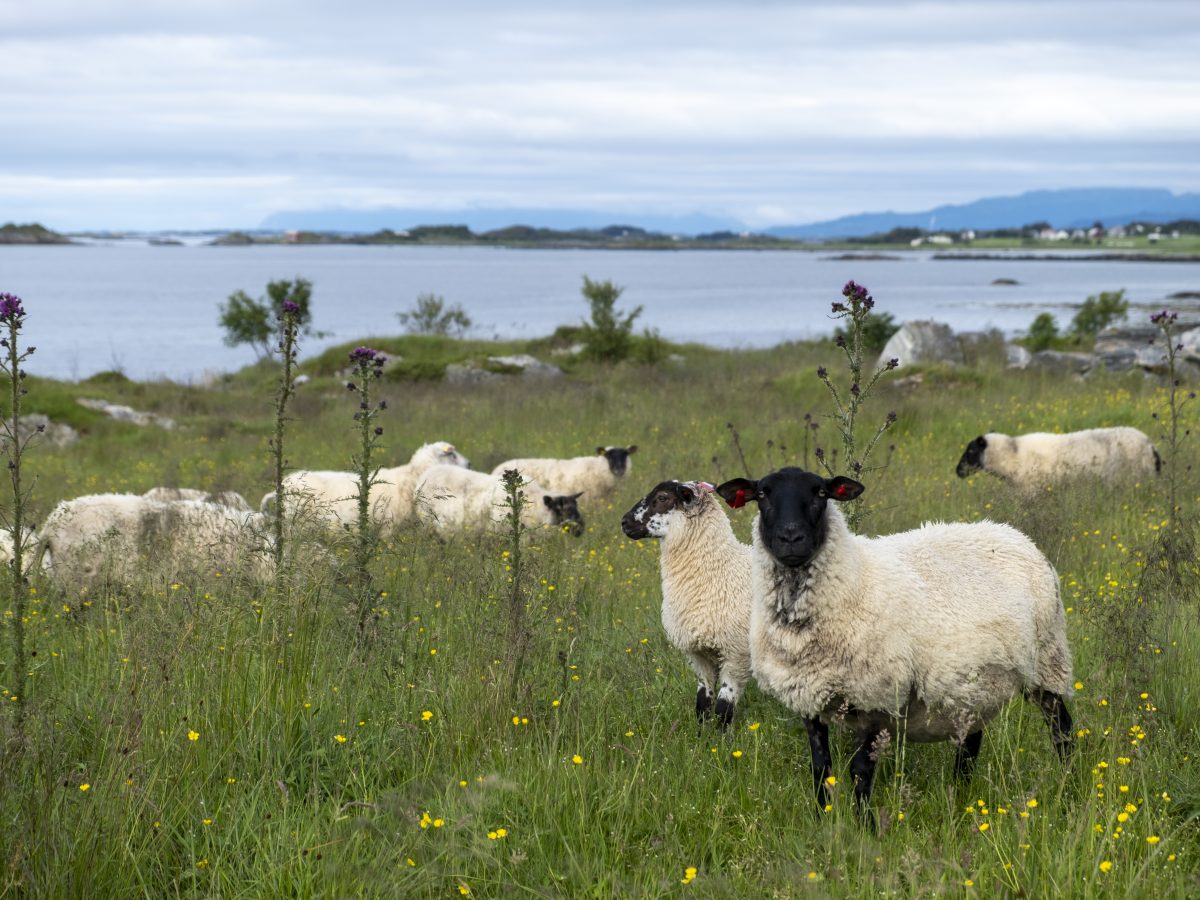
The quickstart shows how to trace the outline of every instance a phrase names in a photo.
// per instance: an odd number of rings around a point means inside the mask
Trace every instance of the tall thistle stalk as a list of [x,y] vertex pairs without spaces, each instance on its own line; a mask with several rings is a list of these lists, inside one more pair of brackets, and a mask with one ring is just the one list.
[[[896,412],[888,412],[882,424],[876,428],[861,450],[858,429],[860,412],[882,375],[898,366],[898,360],[893,358],[879,365],[872,371],[864,370],[866,325],[875,303],[866,288],[851,280],[843,287],[842,294],[846,301],[832,303],[832,318],[848,320],[847,335],[838,334],[834,342],[844,352],[851,382],[844,392],[838,389],[824,366],[818,368],[817,375],[829,392],[834,404],[834,413],[829,414],[841,439],[842,465],[857,479],[861,479],[864,473],[879,467],[869,467],[869,460],[881,437],[896,422]],[[849,504],[848,517],[851,528],[857,528],[865,513],[860,500]],[[823,449],[817,446],[814,456],[830,476],[835,475],[834,466],[837,460],[828,460]]]
[[522,536],[526,528],[522,519],[522,511],[529,501],[522,489],[527,483],[517,469],[505,469],[502,476],[502,483],[505,493],[503,505],[504,519],[509,540],[508,567],[510,571],[509,614],[509,626],[506,644],[512,664],[510,668],[510,697],[515,701],[518,688],[522,681],[522,673],[529,640],[529,633],[525,621],[525,600],[522,588],[523,567]]
[[22,439],[20,426],[22,397],[28,392],[24,386],[25,374],[22,365],[36,351],[33,346],[21,352],[18,339],[25,316],[21,298],[9,293],[0,293],[0,327],[6,330],[6,336],[0,340],[0,347],[5,351],[1,367],[10,381],[10,415],[3,425],[4,450],[7,456],[12,495],[12,511],[6,518],[12,541],[12,556],[9,581],[13,605],[13,661],[12,692],[15,696],[15,731],[20,736],[24,734],[28,661],[25,643],[25,628],[28,594],[25,576],[25,506],[27,495],[22,484],[22,458],[31,436]]
[[285,594],[286,571],[284,566],[285,548],[284,518],[286,510],[284,476],[286,463],[284,444],[287,405],[295,389],[294,371],[298,355],[297,339],[301,323],[301,306],[290,300],[285,300],[281,305],[278,315],[278,326],[279,336],[277,350],[283,367],[276,396],[275,417],[275,431],[271,446],[274,465],[274,483],[276,503],[276,514],[273,524],[273,553],[276,591],[279,598]]
[[374,425],[374,421],[382,410],[386,409],[386,401],[381,400],[372,406],[371,389],[374,381],[380,378],[386,357],[373,349],[359,346],[349,354],[353,369],[352,379],[346,387],[359,395],[359,408],[354,417],[359,429],[359,451],[353,465],[357,476],[357,529],[354,550],[354,563],[358,592],[358,632],[360,641],[365,637],[366,626],[374,598],[370,568],[377,542],[377,535],[371,519],[370,489],[377,479],[378,467],[372,468],[371,456],[383,433],[382,427]]

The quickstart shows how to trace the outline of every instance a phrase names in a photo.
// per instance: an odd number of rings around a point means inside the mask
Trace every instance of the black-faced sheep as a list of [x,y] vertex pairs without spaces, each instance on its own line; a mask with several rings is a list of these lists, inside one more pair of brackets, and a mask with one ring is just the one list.
[[728,520],[712,492],[712,486],[704,482],[664,481],[657,485],[622,518],[622,531],[631,539],[659,538],[662,587],[662,621],[668,640],[686,655],[697,675],[696,714],[703,721],[713,710],[720,725],[726,728],[732,720],[737,703],[750,677],[749,623],[751,606],[751,548],[736,539]]
[[1075,476],[1093,476],[1109,480],[1150,476],[1161,469],[1161,458],[1149,438],[1140,430],[1130,427],[1110,427],[1060,434],[1039,432],[1016,436],[994,433],[982,434],[968,444],[956,468],[958,477],[967,477],[977,471],[985,471],[1005,479],[1020,487],[1034,488]]
[[628,447],[598,447],[595,455],[563,459],[545,458],[533,458],[508,460],[493,468],[492,475],[501,475],[505,470],[516,469],[526,478],[538,482],[545,490],[561,494],[582,494],[589,500],[599,500],[611,494],[630,469],[630,456],[638,450],[636,444]]
[[[509,510],[502,476],[490,475],[452,466],[433,466],[422,475],[416,486],[414,503],[418,520],[440,533],[447,534],[466,531],[503,530]],[[528,481],[521,489],[526,502],[522,507],[521,520],[526,529],[544,526],[563,527],[576,536],[583,534],[584,522],[578,510],[577,495],[560,495],[547,492],[536,481]]]
[[1057,575],[1047,560],[1025,535],[1002,523],[927,524],[917,529],[874,539],[850,533],[837,503],[858,498],[864,486],[846,477],[826,478],[795,468],[785,468],[758,480],[734,479],[716,489],[733,506],[756,501],[760,510],[753,526],[752,608],[750,634],[753,673],[760,686],[804,718],[813,757],[813,773],[818,805],[826,804],[825,780],[830,774],[828,724],[843,721],[856,731],[858,746],[851,765],[859,805],[869,798],[877,756],[884,743],[902,734],[912,741],[953,741],[958,745],[956,772],[966,774],[980,750],[983,726],[1018,692],[1038,702],[1047,719],[1056,748],[1064,757],[1074,737],[1064,698],[1072,691],[1071,664]]

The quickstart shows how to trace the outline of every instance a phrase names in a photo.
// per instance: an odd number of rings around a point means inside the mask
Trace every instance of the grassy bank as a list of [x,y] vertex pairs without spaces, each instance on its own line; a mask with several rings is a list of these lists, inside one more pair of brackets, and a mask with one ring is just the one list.
[[[728,734],[694,725],[692,673],[661,635],[657,547],[622,537],[619,516],[656,482],[667,477],[721,479],[744,474],[727,425],[735,423],[752,475],[787,462],[812,467],[814,446],[833,447],[827,396],[813,371],[837,363],[829,348],[788,344],[766,351],[685,350],[683,362],[601,368],[579,363],[563,381],[457,385],[399,375],[382,383],[387,464],[400,463],[424,440],[451,439],[483,471],[507,457],[590,453],[598,444],[638,443],[631,476],[612,501],[585,508],[589,530],[579,541],[548,533],[532,540],[515,604],[503,538],[443,543],[412,529],[383,544],[374,568],[380,594],[372,641],[363,649],[335,554],[298,559],[296,589],[283,600],[229,572],[180,577],[167,559],[149,563],[138,582],[95,595],[65,596],[37,582],[27,622],[33,657],[24,748],[3,715],[0,772],[0,894],[16,896],[756,896],[971,895],[1188,897],[1200,892],[1200,733],[1195,720],[1200,680],[1197,592],[1144,577],[1165,517],[1162,485],[1074,486],[1022,500],[985,475],[960,482],[953,468],[966,442],[983,431],[1068,430],[1115,423],[1139,426],[1156,438],[1163,386],[1134,374],[1073,382],[1029,372],[928,370],[917,387],[881,390],[871,412],[897,411],[889,469],[868,479],[866,530],[887,533],[931,520],[1009,520],[1032,535],[1060,572],[1079,689],[1072,702],[1079,747],[1069,767],[1060,766],[1036,708],[1016,702],[986,731],[980,765],[968,785],[953,783],[950,746],[898,746],[881,765],[875,797],[880,831],[863,829],[852,812],[846,734],[836,735],[833,811],[816,815],[802,725],[752,685]],[[270,487],[271,371],[264,366],[207,389],[99,378],[78,385],[33,381],[27,407],[71,422],[85,434],[66,450],[36,449],[26,458],[35,521],[64,497],[166,484],[241,491],[254,502]],[[287,455],[295,466],[349,468],[355,404],[337,374],[336,354],[304,364],[312,379],[295,398]],[[97,396],[176,418],[173,432],[115,423],[73,406],[74,396]],[[13,681],[7,642],[0,653],[4,706]],[[1186,508],[1194,508],[1198,490],[1187,472]],[[743,538],[752,516],[730,512]]]

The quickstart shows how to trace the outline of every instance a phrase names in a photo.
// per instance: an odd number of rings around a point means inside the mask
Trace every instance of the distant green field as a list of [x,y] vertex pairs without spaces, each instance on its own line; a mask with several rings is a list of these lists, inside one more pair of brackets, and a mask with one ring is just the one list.
[[[835,447],[818,365],[838,371],[834,348],[800,343],[744,353],[681,347],[682,361],[608,367],[576,362],[562,381],[453,385],[421,376],[464,348],[408,337],[374,341],[406,359],[383,388],[384,463],[399,464],[423,441],[450,439],[483,471],[509,456],[575,456],[605,444],[639,444],[630,476],[615,498],[585,506],[586,536],[532,535],[514,605],[508,545],[501,536],[441,541],[412,526],[383,544],[373,569],[379,593],[370,644],[357,645],[344,546],[306,547],[294,561],[296,588],[285,599],[233,572],[180,573],[175,560],[148,560],[134,582],[69,597],[35,579],[27,623],[31,648],[26,743],[13,732],[11,710],[0,708],[0,896],[756,897],[839,896],[1195,897],[1200,891],[1200,598],[1194,584],[1169,590],[1143,576],[1166,517],[1163,484],[1075,485],[1020,499],[993,477],[955,478],[962,447],[978,434],[1133,424],[1159,441],[1164,385],[1135,373],[1078,380],[994,368],[928,369],[904,388],[881,387],[867,414],[898,413],[887,470],[867,476],[868,532],[887,533],[934,520],[1004,519],[1029,533],[1058,568],[1075,660],[1077,753],[1064,769],[1035,707],[1017,701],[986,730],[979,768],[967,785],[953,782],[951,746],[899,744],[882,761],[875,795],[879,832],[860,825],[853,812],[847,734],[834,732],[837,777],[831,813],[815,811],[804,728],[778,703],[751,686],[729,733],[695,726],[691,669],[662,636],[657,546],[623,538],[619,516],[661,478],[722,480],[745,472],[727,426],[735,425],[752,475],[786,463],[812,467],[815,446]],[[34,379],[26,403],[82,430],[81,441],[63,450],[33,448],[25,462],[35,520],[65,497],[166,485],[242,491],[254,505],[270,487],[273,369],[263,364],[209,389],[102,377],[75,385]],[[295,467],[350,468],[356,402],[337,374],[349,344],[302,365],[313,378],[294,398],[286,455]],[[175,431],[119,424],[77,407],[78,396],[104,398],[175,418]],[[1188,516],[1199,499],[1194,442],[1177,462]],[[0,654],[0,707],[11,707],[16,683],[6,628]],[[477,345],[466,356],[526,349],[527,344]],[[729,512],[744,539],[752,515]],[[0,605],[13,618],[8,588]]]

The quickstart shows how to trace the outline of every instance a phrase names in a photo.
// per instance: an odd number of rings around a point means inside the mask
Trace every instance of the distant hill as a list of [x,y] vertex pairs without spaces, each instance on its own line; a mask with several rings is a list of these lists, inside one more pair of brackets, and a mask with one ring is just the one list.
[[807,239],[857,237],[883,233],[902,227],[954,231],[965,229],[987,230],[1009,228],[1045,221],[1057,228],[1087,228],[1098,220],[1107,226],[1137,221],[1165,222],[1186,218],[1200,218],[1200,193],[1176,194],[1164,189],[1126,188],[1086,188],[1030,191],[1017,196],[985,198],[962,205],[946,205],[923,211],[863,213],[811,224],[773,227],[764,233],[782,238]]
[[745,225],[733,219],[696,213],[685,215],[608,213],[592,210],[568,210],[537,208],[480,208],[449,210],[384,208],[371,210],[338,209],[282,211],[271,214],[261,224],[261,229],[273,231],[302,231],[368,234],[387,229],[399,231],[430,225],[465,225],[477,234],[517,225],[559,230],[583,229],[598,230],[618,223],[665,234],[693,235],[721,231],[745,231]]
[[0,227],[0,244],[66,244],[73,243],[70,239],[37,223],[18,225],[14,223],[7,223]]

